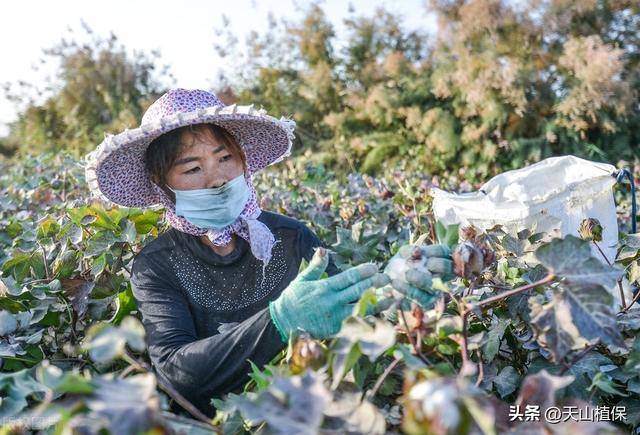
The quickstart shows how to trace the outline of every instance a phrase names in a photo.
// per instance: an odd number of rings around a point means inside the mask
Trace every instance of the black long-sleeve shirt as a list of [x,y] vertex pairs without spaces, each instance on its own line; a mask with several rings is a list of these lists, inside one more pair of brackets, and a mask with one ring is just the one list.
[[[304,223],[280,214],[263,211],[257,219],[269,227],[277,240],[263,280],[262,263],[254,257],[247,242],[237,236],[234,250],[229,255],[219,256],[196,236],[170,229],[148,244],[135,258],[131,276],[133,292],[143,319],[150,358],[158,377],[170,384],[204,413],[212,418],[215,411],[209,400],[241,387],[247,381],[250,370],[249,360],[260,366],[271,360],[286,345],[282,341],[269,315],[268,303],[278,297],[282,291],[297,275],[302,257],[310,261],[316,246],[326,246]],[[333,275],[340,272],[331,259],[326,273]]]

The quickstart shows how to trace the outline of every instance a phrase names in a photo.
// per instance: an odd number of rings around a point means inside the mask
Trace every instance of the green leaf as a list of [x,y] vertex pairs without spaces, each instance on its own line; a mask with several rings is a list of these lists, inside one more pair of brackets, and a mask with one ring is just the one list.
[[323,411],[327,403],[331,400],[331,396],[324,386],[321,377],[312,371],[307,371],[303,376],[282,377],[278,376],[274,378],[272,384],[265,390],[257,394],[251,393],[244,395],[230,397],[227,401],[238,410],[251,426],[256,426],[264,422],[266,432],[279,434],[300,433],[318,433],[323,419]]
[[117,309],[115,314],[111,321],[112,323],[117,325],[120,324],[123,318],[131,313],[132,311],[137,310],[137,303],[133,294],[130,284],[128,284],[126,290],[118,293],[117,304]]
[[87,206],[81,206],[83,207],[69,208],[66,211],[67,215],[71,220],[75,224],[80,227],[84,227],[90,225],[97,220],[97,217],[91,208]]
[[553,361],[558,362],[571,351],[581,349],[588,345],[599,342],[621,348],[626,348],[624,342],[616,324],[615,314],[612,308],[612,296],[600,285],[583,282],[579,284],[569,283],[554,291],[551,302],[542,305],[537,298],[530,298],[531,321],[538,343],[551,352]]
[[160,411],[155,376],[151,373],[144,373],[121,379],[105,376],[96,377],[93,381],[95,388],[92,394],[85,398],[84,402],[91,411],[87,416],[93,419],[89,422],[94,431],[103,426],[111,433],[145,433],[154,427],[160,417]]
[[352,314],[357,315],[361,317],[365,316],[369,307],[374,308],[378,301],[374,289],[368,288],[362,295],[358,301],[354,310],[356,312]]
[[53,365],[46,359],[36,369],[36,379],[42,384],[53,390],[59,395],[64,393],[83,394],[88,394],[94,391],[94,386],[90,380],[83,377],[78,373],[72,372],[65,372],[57,366]]
[[627,357],[624,367],[625,371],[629,373],[638,373],[640,370],[640,336],[636,336],[633,343],[631,351]]
[[60,229],[60,225],[51,216],[47,216],[38,223],[36,236],[39,241],[45,239],[50,238],[56,235]]
[[617,385],[605,374],[601,372],[595,374],[592,380],[592,382],[587,391],[592,391],[595,387],[606,393],[626,397],[629,395],[622,392],[615,387],[622,387]]
[[251,372],[249,376],[255,383],[258,390],[263,390],[269,386],[271,382],[271,376],[267,372],[263,372],[253,361],[249,360],[249,363],[251,368]]
[[114,326],[104,323],[94,324],[89,330],[83,348],[88,351],[92,360],[101,363],[107,363],[122,355],[127,344],[135,351],[143,351],[146,347],[144,339],[145,332],[141,323],[135,317],[129,316],[124,318],[119,326]]
[[121,220],[121,226],[124,222],[124,227],[119,238],[119,241],[130,243],[134,243],[136,239],[137,233],[135,223],[128,219]]
[[4,227],[4,231],[6,231],[9,237],[13,239],[17,238],[22,232],[23,228],[19,221],[12,221],[11,223]]
[[517,388],[519,384],[520,378],[517,372],[514,368],[510,366],[505,366],[500,372],[493,380],[493,383],[497,391],[501,398],[503,398],[508,395],[514,392]]
[[640,330],[640,310],[631,310],[624,312],[617,314],[617,322],[618,326],[621,330],[630,331],[635,331]]
[[575,285],[580,284],[591,285],[598,284],[606,288],[612,288],[623,274],[621,270],[605,264],[592,256],[589,242],[568,234],[564,239],[555,239],[535,250],[535,257],[551,272],[560,278]]
[[87,242],[84,254],[85,257],[90,257],[102,255],[111,250],[113,244],[118,241],[116,237],[112,232],[105,231],[101,231],[92,235]]
[[91,273],[94,278],[98,278],[104,271],[107,265],[107,253],[104,253],[99,256],[93,260],[91,267]]
[[625,407],[626,415],[626,423],[634,427],[640,424],[640,400],[633,398],[627,398],[618,402],[617,406]]
[[159,212],[149,209],[143,211],[139,210],[134,210],[129,214],[128,219],[134,222],[136,231],[139,234],[146,234],[150,232],[157,224],[161,215]]
[[332,245],[337,253],[348,260],[357,265],[369,261],[373,261],[378,255],[377,245],[384,237],[380,234],[372,234],[365,236],[363,234],[363,221],[360,221],[353,225],[351,230],[340,227],[336,228],[336,232],[337,242]]
[[10,276],[6,277],[0,277],[0,294],[4,295],[13,296],[19,296],[27,290],[24,288],[21,289],[17,284],[15,279]]
[[2,394],[2,401],[0,401],[0,418],[13,417],[28,406],[27,398],[33,396],[41,400],[49,389],[35,380],[32,375],[34,369],[25,369],[12,373],[0,373],[0,391]]
[[125,210],[117,208],[106,211],[102,207],[96,206],[91,206],[90,209],[91,214],[95,216],[96,220],[90,224],[92,227],[101,228],[113,231],[118,232],[120,231],[119,222],[122,217]]
[[413,355],[412,350],[409,345],[398,343],[393,355],[396,359],[401,359],[406,366],[411,369],[414,370],[422,369],[427,367],[425,363],[419,358],[417,356]]
[[494,318],[481,345],[483,358],[485,362],[490,363],[496,356],[499,350],[500,343],[507,327],[510,323],[509,319]]
[[8,311],[1,310],[0,313],[0,336],[5,336],[9,334],[14,332],[18,327],[18,322],[15,316]]
[[17,282],[21,282],[31,273],[32,253],[17,252],[8,260],[4,263],[2,269],[5,274],[10,274],[14,277]]
[[5,310],[12,313],[15,313],[29,309],[20,302],[12,299],[8,297],[0,297],[0,309]]
[[359,348],[351,343],[340,344],[340,342],[334,350],[333,358],[331,364],[333,378],[331,388],[335,389],[347,373],[351,370],[362,355]]
[[82,240],[84,234],[82,228],[72,222],[68,222],[67,224],[63,225],[58,235],[59,240],[64,244],[67,240],[71,242],[71,244],[77,246]]
[[60,279],[64,278],[68,278],[74,273],[78,266],[78,252],[65,246],[64,246],[54,261],[52,265],[52,271],[55,277]]
[[566,397],[577,398],[588,401],[589,397],[588,388],[594,376],[601,371],[601,367],[612,364],[612,360],[598,352],[590,351],[570,366],[567,374],[574,376],[575,381],[566,388]]
[[454,224],[446,226],[439,221],[437,221],[435,227],[436,237],[439,244],[443,244],[453,248],[454,245],[458,243],[459,237],[459,224]]
[[437,351],[445,355],[454,355],[458,353],[459,351],[459,346],[456,344],[452,342],[440,342],[436,347]]

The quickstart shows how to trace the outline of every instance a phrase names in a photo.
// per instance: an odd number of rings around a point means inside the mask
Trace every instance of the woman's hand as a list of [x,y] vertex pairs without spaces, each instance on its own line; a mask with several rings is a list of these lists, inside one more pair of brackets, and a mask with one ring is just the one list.
[[269,304],[269,308],[272,319],[284,341],[288,341],[289,336],[299,330],[305,331],[315,338],[327,338],[337,333],[340,329],[343,320],[352,313],[353,303],[358,301],[363,292],[371,287],[382,287],[390,281],[386,275],[378,273],[378,267],[372,263],[362,264],[325,279],[320,279],[328,264],[328,254],[324,248],[317,248],[308,266],[286,287],[278,298]]
[[395,290],[408,299],[415,302],[424,308],[431,308],[434,304],[438,297],[438,293],[432,289],[432,280],[434,276],[439,277],[444,281],[452,279],[454,275],[450,248],[445,245],[437,244],[435,245],[404,245],[399,250],[390,260],[384,272],[390,278],[390,284],[375,291],[379,296],[383,296],[382,308],[388,307],[392,301],[390,295]]

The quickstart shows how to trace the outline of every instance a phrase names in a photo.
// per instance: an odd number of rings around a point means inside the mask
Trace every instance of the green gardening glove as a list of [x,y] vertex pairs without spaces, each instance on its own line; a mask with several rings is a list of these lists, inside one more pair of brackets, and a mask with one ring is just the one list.
[[[399,250],[390,260],[384,271],[390,279],[390,284],[376,290],[376,294],[382,297],[379,310],[388,308],[393,302],[395,296],[401,296],[418,304],[422,307],[427,309],[433,306],[438,297],[438,292],[432,289],[432,278],[438,276],[444,281],[454,278],[453,265],[450,248],[446,245],[440,244],[434,245],[404,245]],[[406,300],[401,308],[408,309]]]
[[323,248],[317,248],[308,266],[286,287],[278,298],[269,304],[270,315],[284,342],[288,341],[290,335],[303,331],[318,339],[327,338],[337,333],[340,329],[343,320],[351,314],[354,306],[364,291],[371,287],[382,287],[390,281],[383,273],[377,273],[378,267],[372,263],[362,264],[325,279],[320,279],[328,264],[329,258],[327,251]]

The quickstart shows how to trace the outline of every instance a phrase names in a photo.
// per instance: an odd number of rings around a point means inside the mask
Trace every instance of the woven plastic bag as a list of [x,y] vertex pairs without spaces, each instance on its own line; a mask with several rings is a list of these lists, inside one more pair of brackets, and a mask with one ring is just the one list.
[[[569,234],[577,236],[580,223],[587,218],[597,218],[603,226],[603,239],[599,246],[611,262],[615,258],[618,233],[616,210],[612,188],[616,181],[616,167],[609,164],[593,162],[570,155],[549,158],[527,167],[502,173],[489,180],[476,192],[457,194],[433,188],[433,209],[436,220],[446,225],[456,224],[473,225],[484,230],[499,224],[512,233],[526,228],[563,237]],[[594,256],[605,262],[596,247],[592,246]]]
[[[470,225],[485,230],[499,224],[507,231],[515,235],[518,231],[527,228],[535,232],[545,232],[551,237],[563,237],[569,234],[577,236],[581,222],[588,217],[598,219],[603,227],[602,241],[599,245],[609,261],[614,262],[618,237],[618,227],[616,209],[612,188],[620,171],[610,164],[598,163],[569,155],[549,158],[524,168],[499,174],[486,183],[476,192],[457,194],[433,188],[433,208],[435,219],[445,225],[459,224],[463,226]],[[630,284],[625,277],[621,282],[627,303],[633,296]],[[619,290],[615,286],[608,289],[614,299],[614,307],[621,303]],[[593,243],[591,247],[593,256],[606,264],[606,261]]]

